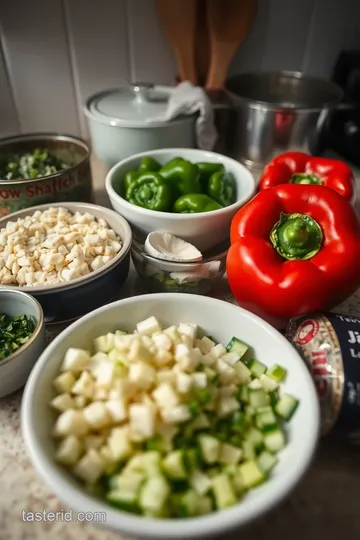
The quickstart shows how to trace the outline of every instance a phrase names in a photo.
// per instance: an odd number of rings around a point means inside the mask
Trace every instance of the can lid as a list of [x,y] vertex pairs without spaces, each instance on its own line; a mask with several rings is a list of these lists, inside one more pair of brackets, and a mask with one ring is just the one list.
[[[173,88],[168,86],[156,86],[150,83],[135,83],[128,86],[101,92],[94,95],[88,99],[84,108],[84,112],[86,116],[96,121],[114,126],[138,128],[165,125],[169,123],[161,119],[165,114],[170,96],[172,92]],[[174,120],[179,121],[180,117]]]

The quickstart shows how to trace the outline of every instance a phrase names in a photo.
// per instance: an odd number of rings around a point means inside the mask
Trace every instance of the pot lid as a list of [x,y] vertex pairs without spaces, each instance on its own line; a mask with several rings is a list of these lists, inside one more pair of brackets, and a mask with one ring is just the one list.
[[[165,115],[170,96],[172,92],[173,88],[168,86],[158,86],[148,83],[136,83],[125,87],[101,92],[89,98],[84,108],[85,115],[99,122],[109,124],[114,126],[131,127],[149,127],[169,124],[161,118]],[[180,117],[174,120],[179,121]]]

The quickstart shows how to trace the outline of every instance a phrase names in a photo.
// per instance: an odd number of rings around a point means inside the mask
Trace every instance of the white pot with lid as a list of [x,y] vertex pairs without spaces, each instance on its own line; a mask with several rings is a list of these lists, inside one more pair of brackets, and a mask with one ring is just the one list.
[[196,115],[181,116],[169,121],[164,121],[160,118],[164,116],[173,87],[152,85],[147,83],[138,83],[126,87],[100,92],[90,97],[85,104],[84,113],[87,118],[94,152],[107,164],[111,166],[134,154],[164,148],[196,148],[195,124]]

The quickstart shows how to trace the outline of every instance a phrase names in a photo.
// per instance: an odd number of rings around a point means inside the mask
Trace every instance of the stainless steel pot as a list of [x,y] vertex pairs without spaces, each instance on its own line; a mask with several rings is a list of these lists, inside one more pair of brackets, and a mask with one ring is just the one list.
[[226,153],[250,166],[262,166],[276,155],[289,150],[305,151],[313,154],[321,152],[322,137],[329,111],[342,100],[342,90],[330,81],[305,76],[298,72],[282,72],[272,73],[246,73],[229,79],[226,85],[233,112],[230,125],[231,137],[227,138]]

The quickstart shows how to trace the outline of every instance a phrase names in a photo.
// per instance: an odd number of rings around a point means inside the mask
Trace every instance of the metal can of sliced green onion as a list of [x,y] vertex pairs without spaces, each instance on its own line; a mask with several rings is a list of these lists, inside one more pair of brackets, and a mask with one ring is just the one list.
[[360,442],[360,318],[352,315],[345,315],[333,313],[315,313],[291,319],[285,333],[286,337],[295,347],[308,365],[316,387],[321,409],[321,426],[323,436],[331,432],[346,435]]

